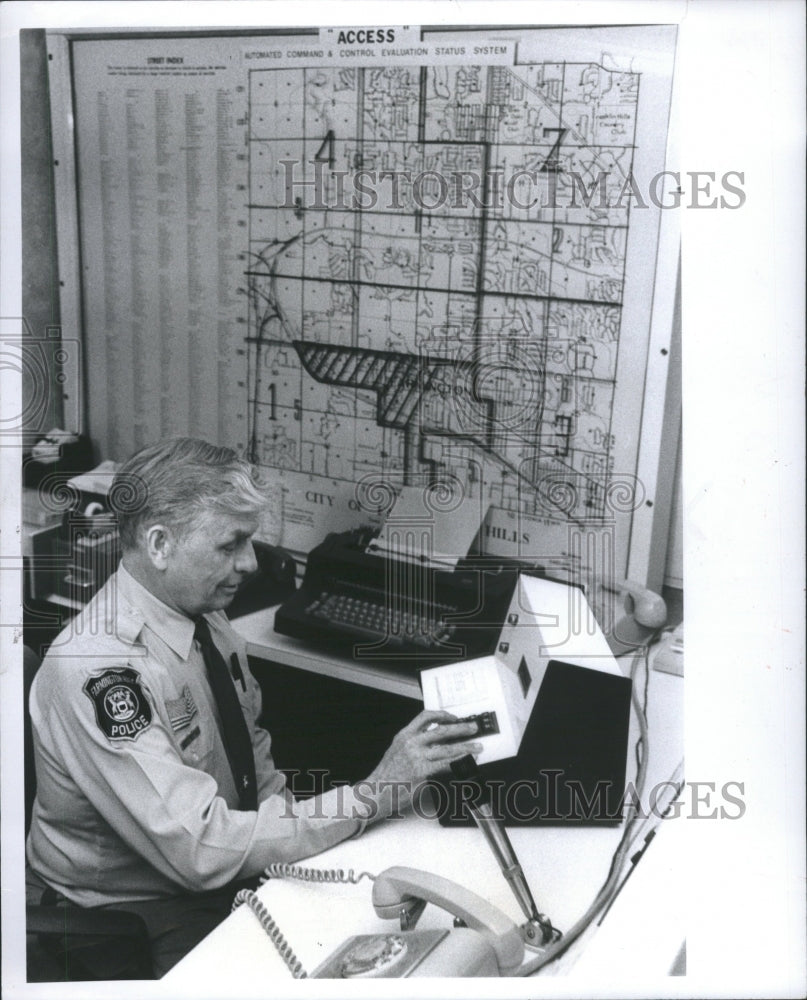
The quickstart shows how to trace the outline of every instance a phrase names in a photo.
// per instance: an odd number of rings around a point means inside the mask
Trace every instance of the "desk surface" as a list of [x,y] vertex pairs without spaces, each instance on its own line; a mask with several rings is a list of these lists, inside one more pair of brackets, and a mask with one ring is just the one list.
[[234,619],[232,625],[246,641],[249,655],[305,670],[415,699],[422,700],[417,675],[398,668],[376,663],[362,663],[351,658],[332,654],[298,639],[286,636],[274,631],[274,618],[277,607],[271,607]]
[[[561,975],[579,966],[580,975],[609,976],[604,982],[615,982],[614,973],[621,968],[634,987],[645,960],[657,977],[669,972],[684,938],[682,907],[674,904],[677,890],[679,823],[667,819],[599,930],[594,928],[544,974]],[[521,912],[489,849],[475,828],[442,828],[436,821],[410,814],[405,818],[377,823],[357,839],[345,842],[302,864],[317,868],[351,868],[378,873],[391,865],[404,865],[436,873],[471,888],[520,924]],[[605,880],[614,851],[622,834],[622,827],[545,827],[513,828],[509,833],[538,905],[561,931],[567,929],[584,913]],[[323,885],[276,879],[262,887],[258,893],[307,970],[311,971],[351,935],[393,930],[392,922],[377,918],[371,906],[371,883],[364,879],[357,885]],[[166,980],[179,989],[202,989],[204,996],[265,996],[267,980],[290,981],[291,976],[252,912],[242,906],[169,973]],[[683,741],[682,724],[683,682],[679,677],[650,670],[648,700],[649,759],[644,801],[646,810],[654,787],[680,773]],[[447,913],[428,905],[418,927],[451,927]],[[635,779],[635,746],[639,726],[632,712],[627,779]],[[654,947],[639,954],[633,944],[649,933]],[[647,899],[666,901],[654,907],[652,930],[648,927]],[[659,821],[652,816],[640,837]],[[293,655],[316,657],[293,649]]]

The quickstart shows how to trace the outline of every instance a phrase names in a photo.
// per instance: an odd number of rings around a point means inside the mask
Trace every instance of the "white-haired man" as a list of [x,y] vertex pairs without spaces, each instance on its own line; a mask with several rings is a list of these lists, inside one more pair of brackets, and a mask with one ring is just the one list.
[[236,884],[257,876],[266,865],[308,857],[362,831],[368,822],[387,813],[390,804],[367,794],[384,783],[414,783],[481,747],[461,740],[474,730],[445,713],[423,712],[398,734],[362,789],[334,789],[315,799],[295,803],[272,760],[269,734],[258,725],[262,696],[247,664],[245,647],[223,614],[242,580],[256,568],[251,540],[266,502],[250,469],[232,450],[181,437],[143,450],[125,464],[113,484],[122,548],[121,566],[85,609],[55,640],[34,681],[30,702],[37,776],[37,793],[28,841],[29,899],[43,892],[85,907],[112,907],[139,913],[149,929],[156,976],[164,973],[227,914]]

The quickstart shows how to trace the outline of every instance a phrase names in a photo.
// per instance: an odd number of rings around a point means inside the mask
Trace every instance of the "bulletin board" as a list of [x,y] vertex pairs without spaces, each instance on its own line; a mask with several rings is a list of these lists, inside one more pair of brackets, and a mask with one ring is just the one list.
[[677,224],[667,206],[675,27],[520,28],[388,27],[363,32],[335,27],[228,33],[48,33],[63,325],[84,344],[85,426],[104,458],[122,459],[139,447],[175,434],[192,434],[234,447],[261,467],[275,500],[264,535],[304,553],[331,531],[381,521],[402,485],[422,486],[435,510],[481,521],[478,545],[484,553],[542,560],[560,575],[653,581],[663,570],[680,403],[675,303],[678,262]]

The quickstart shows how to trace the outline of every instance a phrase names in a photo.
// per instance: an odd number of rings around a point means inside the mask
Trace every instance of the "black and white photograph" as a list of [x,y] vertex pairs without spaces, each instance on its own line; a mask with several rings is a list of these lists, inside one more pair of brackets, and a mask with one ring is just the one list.
[[804,5],[794,1],[296,3],[250,0],[233,2],[2,4],[2,146],[0,651],[3,989],[10,998],[347,996],[800,997],[807,988],[805,896],[804,427]]

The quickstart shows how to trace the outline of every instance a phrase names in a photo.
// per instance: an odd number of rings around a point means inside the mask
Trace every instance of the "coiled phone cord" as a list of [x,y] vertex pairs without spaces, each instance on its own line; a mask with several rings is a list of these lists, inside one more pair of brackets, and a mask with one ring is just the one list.
[[256,894],[250,890],[244,888],[236,894],[232,907],[233,911],[240,905],[245,903],[253,912],[294,978],[299,979],[307,978],[307,973],[288,942],[267,909]]
[[376,876],[366,871],[362,871],[357,875],[353,869],[316,869],[285,863],[273,863],[266,868],[260,880],[261,885],[273,878],[293,878],[308,882],[358,884],[364,876],[374,882]]
[[[268,910],[254,891],[243,889],[236,894],[232,907],[233,911],[243,904],[249,906],[295,979],[308,978],[308,974]],[[293,878],[308,882],[357,884],[364,877],[374,881],[375,875],[365,871],[356,874],[353,869],[315,869],[284,863],[275,863],[268,866],[260,879],[261,885],[273,878]]]

